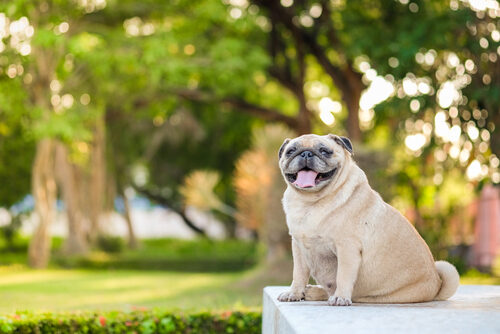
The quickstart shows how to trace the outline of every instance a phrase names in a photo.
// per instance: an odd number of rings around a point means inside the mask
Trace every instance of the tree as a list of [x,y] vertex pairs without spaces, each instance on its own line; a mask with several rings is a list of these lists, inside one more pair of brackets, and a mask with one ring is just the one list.
[[[39,221],[38,229],[32,239],[29,252],[30,264],[35,267],[44,267],[49,259],[50,241],[48,230],[55,217],[56,184],[60,185],[64,195],[71,233],[66,244],[66,249],[71,252],[85,252],[88,246],[87,237],[79,234],[85,229],[83,213],[88,212],[82,205],[81,195],[85,192],[83,181],[83,166],[88,156],[102,153],[93,149],[92,154],[88,154],[88,143],[93,140],[92,132],[97,123],[95,113],[85,114],[86,107],[85,99],[75,103],[75,87],[82,88],[82,77],[78,72],[81,67],[75,69],[71,52],[88,47],[88,40],[81,40],[85,35],[78,31],[78,22],[87,12],[97,9],[75,6],[71,3],[63,1],[49,2],[31,2],[21,0],[2,5],[1,10],[5,10],[9,17],[2,14],[4,20],[3,35],[8,46],[5,51],[7,61],[4,65],[4,71],[11,81],[10,89],[1,92],[2,96],[8,96],[14,87],[12,83],[18,81],[25,95],[19,106],[29,115],[30,122],[24,125],[30,136],[36,140],[36,151],[32,171],[32,191],[35,201],[35,208]],[[89,176],[90,184],[96,179],[92,175],[98,169],[95,164]],[[101,203],[96,203],[89,208],[91,213]],[[91,222],[96,220],[96,215],[90,215]],[[98,191],[93,198],[101,196]],[[13,114],[19,111],[9,110]]]
[[407,3],[387,2],[371,2],[372,9],[368,10],[357,1],[357,6],[348,6],[343,15],[344,23],[356,42],[352,51],[365,56],[359,60],[365,74],[363,79],[370,83],[373,92],[385,82],[389,87],[388,99],[371,110],[366,110],[369,116],[365,124],[367,136],[378,140],[371,146],[385,147],[395,152],[392,164],[393,185],[392,190],[397,197],[400,208],[411,208],[416,225],[430,243],[442,249],[445,242],[466,242],[463,237],[452,240],[446,234],[451,218],[459,214],[463,225],[468,223],[463,215],[464,207],[473,200],[475,187],[489,181],[500,182],[498,151],[498,118],[500,114],[500,96],[496,88],[499,84],[498,50],[500,37],[494,4],[485,4],[484,9],[474,2],[422,1]]

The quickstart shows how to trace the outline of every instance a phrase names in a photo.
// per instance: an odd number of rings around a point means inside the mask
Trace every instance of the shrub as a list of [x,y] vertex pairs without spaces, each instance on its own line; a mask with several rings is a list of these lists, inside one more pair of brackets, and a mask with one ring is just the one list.
[[164,270],[194,272],[225,272],[243,270],[250,268],[257,262],[257,243],[232,240],[215,241],[206,239],[188,240],[166,239],[142,239],[140,249],[130,250],[125,250],[119,253],[113,253],[93,252],[84,256],[75,256],[69,257],[61,255],[54,256],[53,263],[66,268],[111,269]]
[[216,314],[207,312],[183,315],[150,311],[135,311],[130,313],[121,312],[95,313],[48,313],[36,315],[24,313],[0,317],[0,333],[135,333],[143,333],[147,334],[162,333],[261,333],[261,314],[256,312],[225,312]]
[[125,247],[125,242],[122,238],[118,237],[110,236],[99,236],[97,239],[97,247],[101,250],[105,252],[112,253],[118,253],[122,252]]

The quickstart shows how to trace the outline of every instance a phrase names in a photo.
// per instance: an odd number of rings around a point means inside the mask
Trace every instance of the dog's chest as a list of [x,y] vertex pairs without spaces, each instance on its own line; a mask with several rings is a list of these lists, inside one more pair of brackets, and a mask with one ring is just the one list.
[[290,234],[296,238],[302,238],[302,237],[318,239],[324,235],[325,222],[327,218],[323,212],[316,210],[312,210],[305,208],[291,208],[286,212],[287,218],[287,223],[289,230]]
[[310,212],[306,212],[299,215],[295,215],[295,219],[289,221],[288,225],[291,236],[298,242],[302,249],[311,252],[327,252],[333,246],[333,241],[330,235],[326,233],[325,227],[322,223],[325,219],[324,217]]

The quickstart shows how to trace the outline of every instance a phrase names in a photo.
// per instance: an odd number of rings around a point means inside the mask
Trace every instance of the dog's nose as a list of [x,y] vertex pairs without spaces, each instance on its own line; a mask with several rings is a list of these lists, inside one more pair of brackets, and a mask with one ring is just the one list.
[[305,151],[300,154],[302,158],[309,158],[313,157],[313,153],[310,151]]

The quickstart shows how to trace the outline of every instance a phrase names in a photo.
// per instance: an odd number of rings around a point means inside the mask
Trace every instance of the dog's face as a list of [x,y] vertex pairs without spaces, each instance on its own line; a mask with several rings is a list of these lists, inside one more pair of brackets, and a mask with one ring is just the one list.
[[349,139],[330,134],[331,135],[321,136],[309,134],[292,139],[286,139],[281,147],[279,151],[279,165],[285,180],[288,184],[300,191],[309,192],[314,192],[322,189],[333,181],[345,163],[347,158],[346,151],[352,155],[352,145]]

